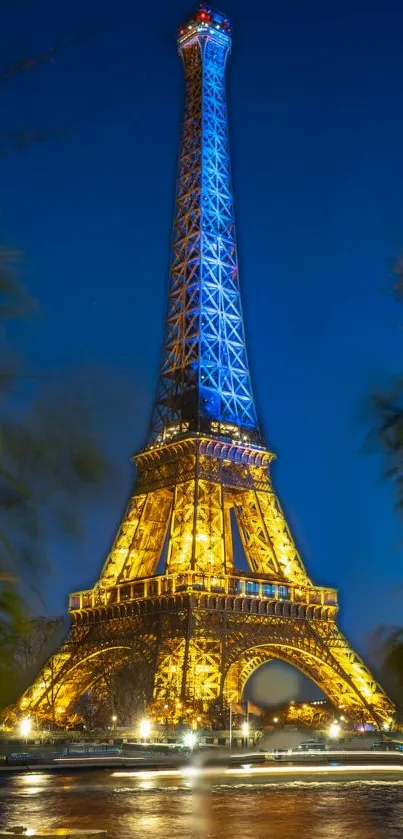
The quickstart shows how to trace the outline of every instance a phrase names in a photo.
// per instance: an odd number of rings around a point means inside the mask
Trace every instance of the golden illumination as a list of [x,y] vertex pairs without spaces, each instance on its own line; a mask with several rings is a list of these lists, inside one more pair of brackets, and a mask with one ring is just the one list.
[[[20,708],[47,719],[62,718],[72,704],[96,678],[100,658],[113,668],[123,667],[128,653],[154,668],[152,703],[159,709],[156,718],[164,718],[164,706],[172,707],[171,718],[178,720],[190,709],[194,718],[218,700],[239,704],[246,682],[257,667],[275,657],[291,664],[315,681],[336,707],[343,708],[350,719],[382,726],[393,718],[393,705],[337,627],[337,592],[311,585],[271,486],[268,470],[272,455],[264,451],[237,452],[240,444],[231,444],[232,459],[228,462],[228,446],[217,440],[191,436],[141,452],[137,459],[140,494],[133,496],[100,579],[93,589],[71,595],[70,606],[72,626],[69,638],[43,669],[21,700]],[[233,568],[231,510],[239,530],[249,568],[248,575]],[[162,574],[155,573],[168,535],[166,567]],[[106,642],[99,644],[99,628],[104,625]],[[161,630],[154,622],[159,614]]]

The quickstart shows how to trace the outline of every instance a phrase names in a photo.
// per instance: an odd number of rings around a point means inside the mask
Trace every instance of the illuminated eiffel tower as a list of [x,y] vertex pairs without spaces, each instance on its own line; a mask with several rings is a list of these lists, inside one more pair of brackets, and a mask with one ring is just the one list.
[[[388,726],[394,711],[392,704],[336,625],[337,591],[312,585],[291,535],[270,480],[269,465],[275,456],[267,449],[259,429],[251,387],[240,298],[226,108],[225,68],[231,45],[231,25],[225,17],[203,4],[179,31],[178,45],[185,72],[185,106],[178,172],[171,269],[163,358],[148,444],[134,459],[137,472],[133,493],[99,580],[92,589],[70,595],[71,627],[67,639],[19,702],[20,710],[61,719],[78,698],[99,680],[100,662],[119,669],[129,661],[146,662],[152,676],[152,707],[192,704],[206,712],[212,703],[239,702],[248,677],[263,663],[276,658],[292,664],[318,684],[333,703],[352,718]],[[238,528],[249,571],[238,570],[234,562],[233,529]]]

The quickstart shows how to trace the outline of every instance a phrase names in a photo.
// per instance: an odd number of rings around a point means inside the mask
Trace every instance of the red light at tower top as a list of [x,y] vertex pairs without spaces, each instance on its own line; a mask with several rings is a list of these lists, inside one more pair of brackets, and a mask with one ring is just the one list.
[[211,15],[207,12],[203,10],[196,13],[196,20],[209,21],[211,21]]

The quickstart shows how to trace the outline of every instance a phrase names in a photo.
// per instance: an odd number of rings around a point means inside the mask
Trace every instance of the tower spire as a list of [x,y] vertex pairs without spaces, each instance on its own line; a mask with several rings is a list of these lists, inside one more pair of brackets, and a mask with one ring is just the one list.
[[165,341],[155,408],[152,416],[151,439],[165,440],[188,431],[212,433],[260,442],[260,438],[252,391],[245,340],[239,284],[225,89],[225,66],[231,47],[231,27],[228,19],[205,4],[201,4],[198,11],[178,30],[178,47],[185,73],[185,106],[179,160]]

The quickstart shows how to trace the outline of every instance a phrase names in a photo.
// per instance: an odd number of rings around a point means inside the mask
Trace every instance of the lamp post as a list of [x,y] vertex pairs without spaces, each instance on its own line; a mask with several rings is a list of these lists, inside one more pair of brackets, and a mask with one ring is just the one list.
[[232,704],[230,701],[229,712],[229,749],[231,753],[232,747]]
[[[248,722],[244,722],[241,729],[243,737],[243,745],[249,746],[248,745],[249,725],[249,723]],[[246,739],[246,744],[245,742]]]
[[164,722],[166,735],[168,735],[169,725],[168,713],[169,711],[169,706],[166,702],[163,707],[164,713]]
[[333,721],[329,727],[328,731],[328,735],[330,739],[334,740],[338,740],[340,733],[341,729],[340,725],[337,721]]
[[151,725],[150,721],[146,718],[145,718],[140,722],[139,729],[140,738],[145,741],[149,738],[151,730]]
[[197,742],[197,736],[195,732],[191,731],[186,733],[184,737],[183,742],[186,748],[187,748],[192,752]]
[[28,738],[31,732],[32,726],[32,722],[30,717],[26,717],[21,720],[19,725],[19,729],[21,736],[25,738],[25,743],[29,742],[28,741]]
[[115,714],[113,714],[111,718],[112,722],[112,730],[115,731],[116,729],[117,715]]

